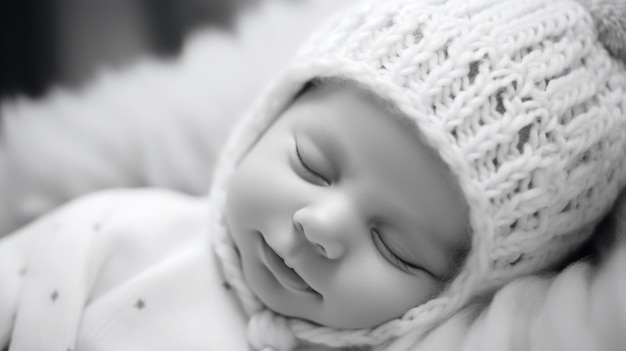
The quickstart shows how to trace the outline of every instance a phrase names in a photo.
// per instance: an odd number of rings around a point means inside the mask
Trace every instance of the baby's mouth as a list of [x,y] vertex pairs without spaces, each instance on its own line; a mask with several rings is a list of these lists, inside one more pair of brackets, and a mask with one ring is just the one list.
[[264,263],[280,284],[289,289],[294,291],[301,292],[318,293],[310,287],[310,285],[294,270],[292,266],[288,263],[271,248],[263,238],[262,242],[263,248],[261,256]]

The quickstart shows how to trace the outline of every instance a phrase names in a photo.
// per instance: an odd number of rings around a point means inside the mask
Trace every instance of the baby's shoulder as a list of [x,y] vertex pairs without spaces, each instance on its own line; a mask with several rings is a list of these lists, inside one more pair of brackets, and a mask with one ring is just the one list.
[[94,221],[94,226],[102,227],[103,222],[116,223],[122,222],[126,224],[136,223],[155,224],[163,225],[169,222],[178,222],[206,217],[206,201],[202,198],[188,195],[167,189],[153,188],[128,189],[122,188],[120,189],[109,189],[87,194],[72,200],[57,209],[46,215],[46,217],[66,218],[72,221]]
[[166,189],[154,188],[142,188],[138,189],[113,189],[100,191],[85,195],[71,201],[60,208],[55,216],[60,223],[73,223],[82,222],[83,226],[88,225],[101,236],[123,241],[128,244],[135,240],[142,241],[149,238],[154,240],[160,238],[167,241],[167,237],[174,237],[178,241],[205,228],[207,217],[207,203],[205,199]]
[[114,206],[119,210],[128,210],[131,208],[138,213],[166,211],[174,209],[183,209],[190,210],[197,209],[204,204],[203,198],[193,196],[172,190],[160,188],[116,188],[102,190],[86,194],[71,200],[60,208],[63,211],[78,211],[88,209],[95,209]]
[[60,225],[68,229],[76,225],[73,236],[92,236],[91,252],[106,258],[92,292],[92,297],[96,298],[123,285],[132,279],[146,274],[151,275],[170,259],[184,253],[190,246],[201,245],[206,239],[206,228],[207,212],[204,200],[173,191],[158,189],[119,189],[99,192],[75,200],[67,205],[66,212],[61,214]]
[[142,188],[144,189],[116,189],[99,191],[82,196],[72,200],[17,231],[11,237],[22,238],[27,241],[46,242],[53,244],[60,241],[85,242],[85,245],[114,252],[139,253],[154,251],[170,251],[176,246],[203,235],[206,231],[207,212],[205,199],[165,189]]

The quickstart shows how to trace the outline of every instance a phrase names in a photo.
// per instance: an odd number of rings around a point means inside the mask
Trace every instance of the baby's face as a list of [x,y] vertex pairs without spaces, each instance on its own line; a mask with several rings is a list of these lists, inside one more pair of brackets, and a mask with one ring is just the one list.
[[340,328],[362,328],[371,327],[400,316],[409,309],[426,301],[439,287],[443,278],[453,267],[451,257],[466,243],[468,216],[464,202],[442,161],[404,124],[381,104],[348,88],[329,85],[308,91],[292,104],[264,135],[241,163],[230,185],[227,206],[227,222],[241,255],[244,275],[252,289],[266,305],[281,314],[306,319],[323,325]]

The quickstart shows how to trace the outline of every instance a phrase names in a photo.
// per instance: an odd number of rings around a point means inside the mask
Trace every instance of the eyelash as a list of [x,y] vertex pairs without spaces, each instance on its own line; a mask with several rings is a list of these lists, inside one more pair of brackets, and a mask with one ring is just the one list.
[[304,160],[301,155],[297,144],[295,145],[295,151],[298,161],[304,170],[306,172],[310,175],[316,179],[306,179],[306,180],[318,185],[322,185],[326,186],[330,185],[330,181],[325,177],[320,174],[311,168]]
[[380,232],[376,228],[372,228],[371,232],[374,242],[376,246],[390,263],[404,271],[408,273],[414,272],[415,270],[426,271],[404,260],[392,251],[385,243],[381,236]]

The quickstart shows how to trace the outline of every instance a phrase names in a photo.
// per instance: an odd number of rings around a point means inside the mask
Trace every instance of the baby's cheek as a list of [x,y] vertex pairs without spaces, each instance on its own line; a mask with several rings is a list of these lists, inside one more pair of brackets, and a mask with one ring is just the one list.
[[249,218],[250,214],[254,213],[254,200],[255,196],[254,191],[255,187],[246,169],[240,167],[232,178],[227,191],[226,208],[226,217],[231,226],[241,225],[241,221]]
[[327,311],[341,315],[343,319],[336,321],[348,328],[366,328],[376,326],[401,316],[408,310],[425,302],[435,288],[435,283],[429,278],[425,276],[408,275],[385,262],[381,262],[378,258],[373,258],[368,262],[362,262],[351,269],[347,267],[341,270],[342,277],[335,280],[336,285],[332,291],[333,298],[325,297]]
[[277,200],[280,190],[280,183],[276,181],[275,172],[269,162],[263,162],[262,157],[255,160],[249,160],[240,165],[231,181],[228,191],[227,198],[227,207],[230,218],[235,214],[240,220],[253,221],[258,217],[266,215],[270,205]]

